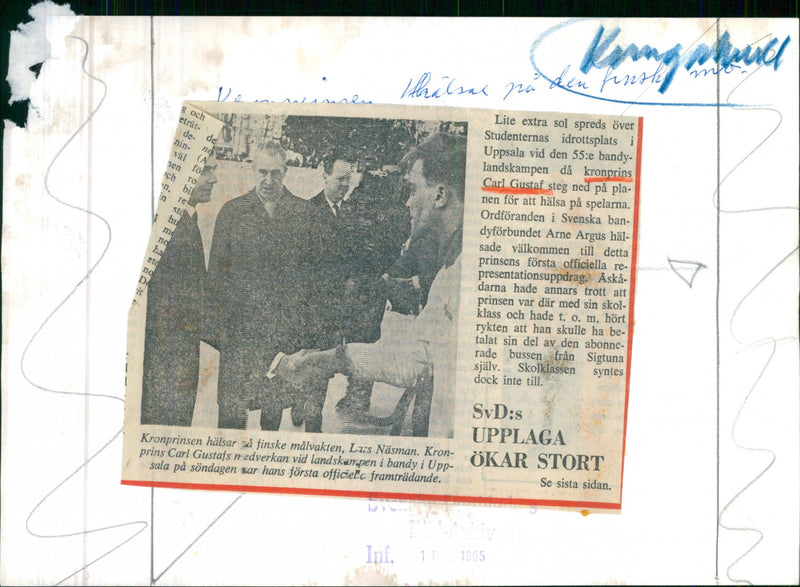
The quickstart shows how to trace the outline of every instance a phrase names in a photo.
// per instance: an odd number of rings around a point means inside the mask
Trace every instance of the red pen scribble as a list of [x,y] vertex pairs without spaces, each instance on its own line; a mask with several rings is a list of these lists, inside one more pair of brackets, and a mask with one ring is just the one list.
[[549,189],[529,188],[516,188],[494,187],[481,187],[481,190],[487,192],[505,194],[528,195],[553,195],[553,191]]
[[607,182],[622,182],[631,183],[635,180],[633,178],[625,177],[612,176],[610,177],[588,177],[584,178],[584,183]]

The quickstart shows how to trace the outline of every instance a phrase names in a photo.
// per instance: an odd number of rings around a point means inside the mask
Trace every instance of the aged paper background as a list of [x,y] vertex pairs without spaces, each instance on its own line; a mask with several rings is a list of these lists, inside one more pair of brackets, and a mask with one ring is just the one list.
[[[4,137],[2,579],[4,583],[156,583],[187,584],[391,582],[554,583],[591,582],[797,582],[798,475],[797,376],[797,21],[768,20],[617,21],[481,20],[456,21],[277,19],[80,18],[46,26],[51,52],[30,92],[33,104],[27,130],[6,126]],[[119,484],[127,313],[151,226],[158,188],[183,100],[322,99],[640,116],[645,120],[636,323],[622,513],[615,517],[529,509],[298,496],[248,495],[126,487]],[[662,51],[711,46],[727,32],[732,48],[771,45],[768,62],[717,68],[712,60],[678,71],[665,90],[663,64],[650,59],[580,72],[580,64],[600,25],[622,31],[612,44],[649,44]],[[456,85],[476,92],[446,93]],[[787,38],[779,64],[774,57]]]

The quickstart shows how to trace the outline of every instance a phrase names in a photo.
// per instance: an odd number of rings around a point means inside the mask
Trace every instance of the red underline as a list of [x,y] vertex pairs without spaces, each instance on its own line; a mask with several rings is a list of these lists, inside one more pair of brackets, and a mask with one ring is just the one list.
[[584,178],[584,183],[607,182],[624,182],[631,183],[634,181],[633,178],[623,177],[617,177],[588,177]]
[[549,189],[527,188],[516,188],[494,187],[481,187],[481,191],[504,194],[534,195],[553,195],[553,191]]

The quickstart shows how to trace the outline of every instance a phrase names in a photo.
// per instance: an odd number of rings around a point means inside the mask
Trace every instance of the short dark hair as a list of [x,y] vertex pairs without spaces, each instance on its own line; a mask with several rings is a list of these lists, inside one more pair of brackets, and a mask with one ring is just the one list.
[[348,150],[341,148],[331,148],[324,153],[322,160],[324,174],[329,175],[332,173],[334,164],[337,160],[341,160],[350,163],[354,162],[354,157]]
[[440,183],[451,189],[463,203],[465,190],[466,152],[466,136],[437,133],[432,135],[413,149],[404,160],[410,167],[420,158],[423,162],[423,175],[429,185]]

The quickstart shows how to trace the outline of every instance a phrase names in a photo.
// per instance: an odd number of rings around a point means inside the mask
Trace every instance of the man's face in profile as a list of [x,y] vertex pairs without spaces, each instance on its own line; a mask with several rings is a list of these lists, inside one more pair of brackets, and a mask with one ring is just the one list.
[[410,196],[405,204],[409,210],[411,219],[411,238],[422,232],[433,227],[435,216],[435,208],[436,196],[439,189],[439,185],[429,185],[423,173],[424,163],[423,159],[417,159],[414,163],[404,179]]
[[193,206],[200,203],[206,203],[211,200],[212,192],[217,180],[215,173],[217,165],[217,159],[213,155],[208,158],[189,199],[189,205]]
[[324,192],[326,199],[333,203],[339,202],[346,194],[349,187],[350,179],[352,171],[352,164],[344,160],[338,159],[333,163],[331,174],[323,173],[324,185]]
[[268,153],[257,153],[253,162],[256,183],[255,187],[260,197],[268,201],[277,200],[281,195],[283,188],[283,181],[286,169],[280,156],[276,154]]

